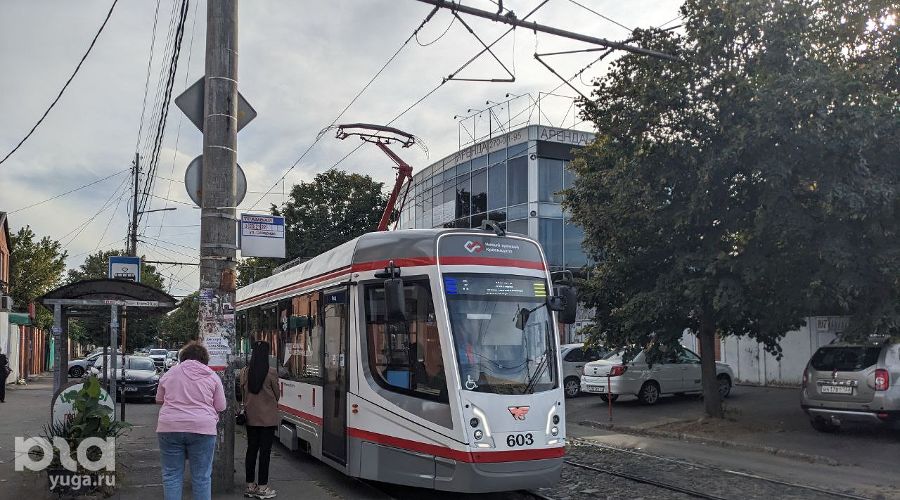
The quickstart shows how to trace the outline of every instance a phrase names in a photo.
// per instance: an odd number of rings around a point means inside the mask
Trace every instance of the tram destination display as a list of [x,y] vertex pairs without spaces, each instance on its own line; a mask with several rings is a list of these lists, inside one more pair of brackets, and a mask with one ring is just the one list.
[[496,276],[450,275],[444,277],[445,292],[449,295],[464,296],[468,295],[543,298],[547,297],[547,285],[543,280],[532,278],[520,278],[508,276]]

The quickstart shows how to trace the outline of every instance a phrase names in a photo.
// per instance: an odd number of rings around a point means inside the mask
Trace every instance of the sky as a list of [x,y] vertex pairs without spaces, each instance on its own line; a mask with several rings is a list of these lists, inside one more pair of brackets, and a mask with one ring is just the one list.
[[[283,202],[292,185],[333,167],[369,175],[391,187],[394,175],[393,165],[376,147],[363,147],[337,163],[358,146],[358,139],[337,140],[331,130],[297,163],[303,153],[423,21],[432,7],[414,0],[245,0],[239,3],[239,90],[259,114],[238,136],[238,161],[247,176],[248,192],[238,211],[264,211]],[[177,0],[120,0],[97,43],[61,99],[31,138],[0,167],[0,211],[8,211],[11,232],[29,224],[38,236],[49,236],[64,244],[69,268],[80,265],[90,252],[125,247],[130,180],[127,171],[137,151],[148,165],[159,108],[163,58]],[[428,150],[413,147],[398,152],[416,170],[455,152],[463,143],[500,127],[524,121],[590,130],[590,123],[581,122],[572,105],[573,89],[563,86],[550,96],[543,94],[557,88],[561,81],[534,59],[532,54],[591,48],[585,43],[518,29],[493,46],[497,58],[516,75],[514,83],[448,81],[392,124],[422,139]],[[109,10],[113,0],[4,0],[0,5],[0,157],[5,156],[35,123],[71,74]],[[447,76],[481,50],[480,42],[447,10],[433,16],[337,122],[387,123],[435,88]],[[182,184],[186,167],[202,150],[202,135],[173,103],[169,109],[149,209],[176,208],[143,216],[139,250],[148,260],[198,262],[199,214]],[[627,40],[631,28],[676,25],[680,1],[664,0],[550,0],[528,20],[610,40]],[[173,94],[174,98],[202,76],[207,2],[190,0]],[[195,266],[158,265],[172,295],[181,296],[198,289],[198,274]],[[456,77],[486,79],[507,77],[502,65],[485,53]],[[567,79],[596,58],[597,53],[576,53],[545,59]],[[463,20],[488,44],[508,29],[505,25],[463,15]],[[606,59],[571,82],[587,95],[592,79],[607,71]],[[502,4],[522,19],[540,0],[505,0]],[[464,0],[465,5],[496,11],[494,0]],[[36,206],[26,207],[106,177],[98,183]]]

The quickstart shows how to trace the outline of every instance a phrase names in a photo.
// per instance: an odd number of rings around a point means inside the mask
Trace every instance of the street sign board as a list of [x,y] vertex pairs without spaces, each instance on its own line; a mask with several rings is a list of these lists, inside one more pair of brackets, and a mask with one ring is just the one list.
[[240,235],[240,249],[243,257],[273,257],[284,258],[286,254],[285,241],[285,221],[284,217],[261,214],[241,214]]
[[130,281],[140,283],[140,275],[141,261],[140,257],[124,256],[110,256],[108,263],[108,278]]
[[[202,154],[191,161],[185,173],[185,185],[188,195],[197,206],[201,206],[202,198]],[[239,164],[236,164],[236,197],[235,206],[239,205],[245,198],[247,190],[247,183],[245,175]]]
[[[175,99],[176,104],[195,126],[202,132],[204,128],[205,75]],[[240,93],[238,93],[237,118],[237,130],[239,131],[257,116],[257,112],[252,107]]]

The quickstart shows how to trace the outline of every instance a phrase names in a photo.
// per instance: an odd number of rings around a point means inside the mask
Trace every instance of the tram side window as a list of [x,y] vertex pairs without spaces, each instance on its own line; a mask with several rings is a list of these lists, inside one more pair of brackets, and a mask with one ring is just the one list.
[[294,298],[294,315],[289,318],[289,333],[283,337],[282,357],[280,361],[286,370],[286,378],[297,381],[318,385],[323,385],[321,368],[322,340],[322,330],[318,320],[318,301],[308,296]]
[[369,365],[372,375],[382,387],[393,391],[442,402],[447,402],[447,387],[439,335],[435,317],[434,305],[427,281],[406,281],[405,286],[405,296],[407,320],[402,322],[387,322],[385,316],[384,288],[382,284],[367,285],[364,292]]

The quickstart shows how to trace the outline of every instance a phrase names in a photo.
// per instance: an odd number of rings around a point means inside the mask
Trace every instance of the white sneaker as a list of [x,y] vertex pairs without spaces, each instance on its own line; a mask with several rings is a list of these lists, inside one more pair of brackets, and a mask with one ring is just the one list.
[[253,495],[255,498],[262,499],[268,499],[275,498],[277,494],[276,490],[273,489],[268,486],[264,488],[257,488]]

